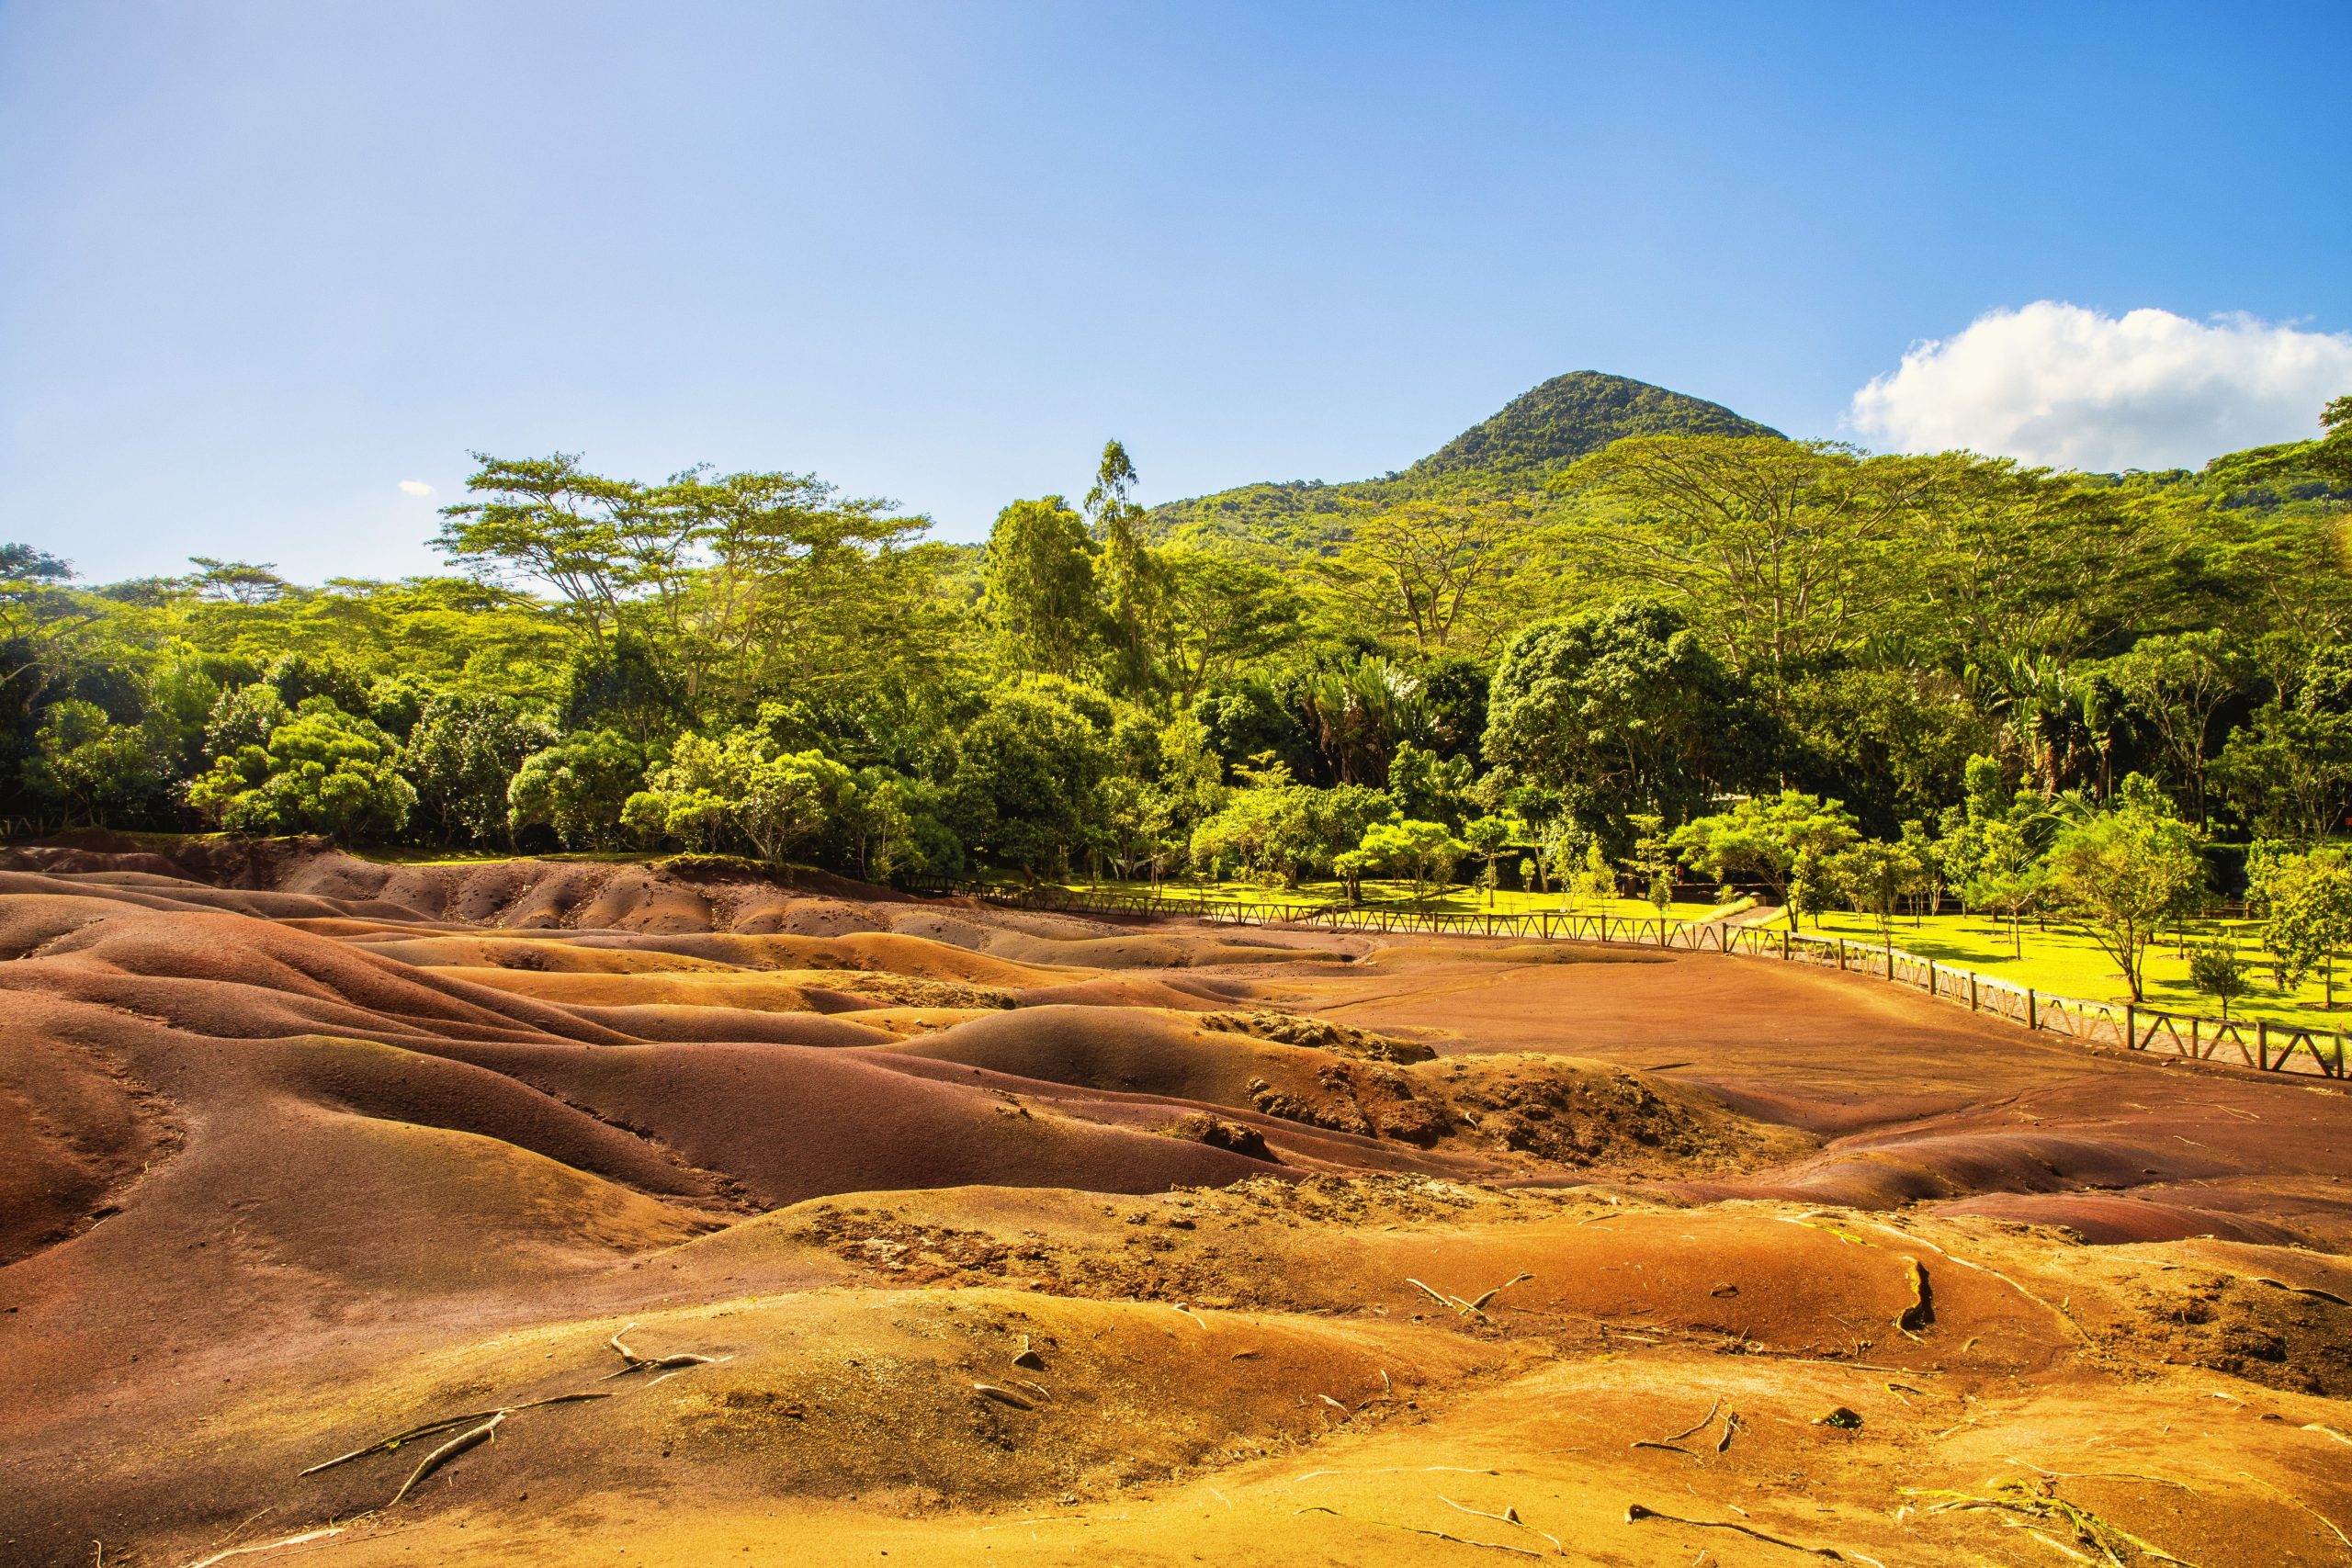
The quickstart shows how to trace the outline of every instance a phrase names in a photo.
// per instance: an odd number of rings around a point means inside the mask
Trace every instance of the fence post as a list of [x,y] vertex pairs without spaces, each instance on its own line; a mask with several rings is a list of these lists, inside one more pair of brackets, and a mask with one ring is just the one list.
[[1937,965],[1933,960],[1928,960],[1927,967],[1927,994],[1931,998],[1937,997]]
[[1781,956],[1784,962],[1792,960],[1792,942],[1790,931],[1784,928],[1781,933]]
[[1837,941],[1838,966],[1840,973],[1845,972],[1848,966],[1846,940],[1840,936]]
[[2030,1031],[2039,1028],[2036,995],[2033,989],[2030,987],[2025,989],[2027,1025]]
[[2136,1011],[2133,1004],[2126,1003],[2124,1014],[2125,1031],[2124,1043],[2127,1049],[2135,1050],[2139,1049],[2136,1023]]
[[2268,1055],[2267,1021],[2257,1020],[2257,1066],[2262,1070],[2268,1070],[2270,1066]]
[[1972,1012],[1979,1011],[1978,976],[1974,971],[1969,971],[1968,975],[1969,1008]]

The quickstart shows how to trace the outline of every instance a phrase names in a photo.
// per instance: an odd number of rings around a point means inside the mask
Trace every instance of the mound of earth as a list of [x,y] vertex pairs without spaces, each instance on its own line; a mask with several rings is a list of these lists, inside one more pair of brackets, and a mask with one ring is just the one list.
[[2106,1562],[2340,1562],[2352,1510],[2352,1117],[2342,1087],[2086,1050],[1847,976],[1639,948],[1106,922],[931,901],[731,862],[373,864],[308,844],[83,839],[0,855],[0,1562],[1465,1562],[1512,1553],[1611,1563]]

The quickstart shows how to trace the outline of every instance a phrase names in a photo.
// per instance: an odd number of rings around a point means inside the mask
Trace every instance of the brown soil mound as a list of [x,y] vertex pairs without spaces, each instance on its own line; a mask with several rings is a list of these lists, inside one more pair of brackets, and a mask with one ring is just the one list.
[[1622,1563],[2040,1562],[2339,1562],[2352,1490],[2352,1104],[2336,1085],[2177,1066],[2056,1043],[1859,980],[1742,960],[1650,951],[1128,925],[918,901],[730,863],[378,865],[300,845],[84,840],[0,859],[0,1562],[189,1564],[210,1560],[440,1562],[1447,1562],[1517,1553]]

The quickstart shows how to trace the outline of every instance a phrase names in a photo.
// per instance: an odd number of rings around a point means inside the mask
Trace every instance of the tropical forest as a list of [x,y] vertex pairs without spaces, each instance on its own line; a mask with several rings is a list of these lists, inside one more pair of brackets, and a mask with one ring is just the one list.
[[2167,472],[2061,473],[1962,452],[1896,457],[1784,436],[1719,406],[1620,377],[1580,371],[1544,383],[1422,460],[1370,481],[1267,483],[1145,509],[1134,454],[1110,440],[1086,488],[1007,502],[982,546],[940,543],[924,517],[793,470],[604,475],[582,455],[476,456],[467,500],[443,509],[440,576],[295,584],[264,563],[199,557],[180,576],[94,584],[39,549],[6,547],[6,818],[18,833],[93,828],[321,837],[380,856],[672,853],[810,865],[868,882],[934,887],[988,880],[1510,909],[1755,895],[1795,922],[1977,914],[1974,958],[2025,957],[2022,921],[2079,931],[2070,981],[2144,994],[2148,954],[2171,925],[2186,997],[2297,996],[2352,944],[2352,863],[2340,845],[2352,784],[2352,398],[2314,412],[2313,436]]

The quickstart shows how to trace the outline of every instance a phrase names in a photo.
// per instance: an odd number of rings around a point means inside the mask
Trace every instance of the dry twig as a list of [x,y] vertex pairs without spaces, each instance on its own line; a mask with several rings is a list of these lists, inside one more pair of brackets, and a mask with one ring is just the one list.
[[1565,1556],[1565,1549],[1558,1538],[1527,1524],[1520,1516],[1515,1506],[1507,1506],[1504,1513],[1497,1514],[1467,1506],[1438,1494],[1437,1500],[1461,1512],[1506,1523],[1543,1537],[1561,1554]]
[[1671,1515],[1636,1503],[1628,1505],[1624,1522],[1633,1523],[1650,1518],[1692,1527],[1730,1530],[1770,1544],[1835,1561],[1846,1561],[1845,1555],[1837,1549],[1809,1546],[1781,1538],[1734,1521],[1709,1521]]
[[1295,1510],[1295,1514],[1322,1512],[1345,1521],[1405,1531],[1453,1543],[1523,1555],[1540,1557],[1544,1554],[1534,1550],[1503,1543],[1477,1540],[1430,1529],[1367,1519],[1351,1519],[1327,1506],[1312,1506]]
[[2347,1538],[2345,1531],[2327,1517],[2291,1494],[2249,1472],[2240,1471],[2240,1474],[2282,1497],[2326,1527],[2346,1549],[2347,1552],[2352,1552],[2352,1538]]
[[260,1552],[302,1544],[344,1533],[345,1527],[324,1527],[268,1541],[227,1549],[187,1564],[185,1568],[206,1568],[235,1556]]

